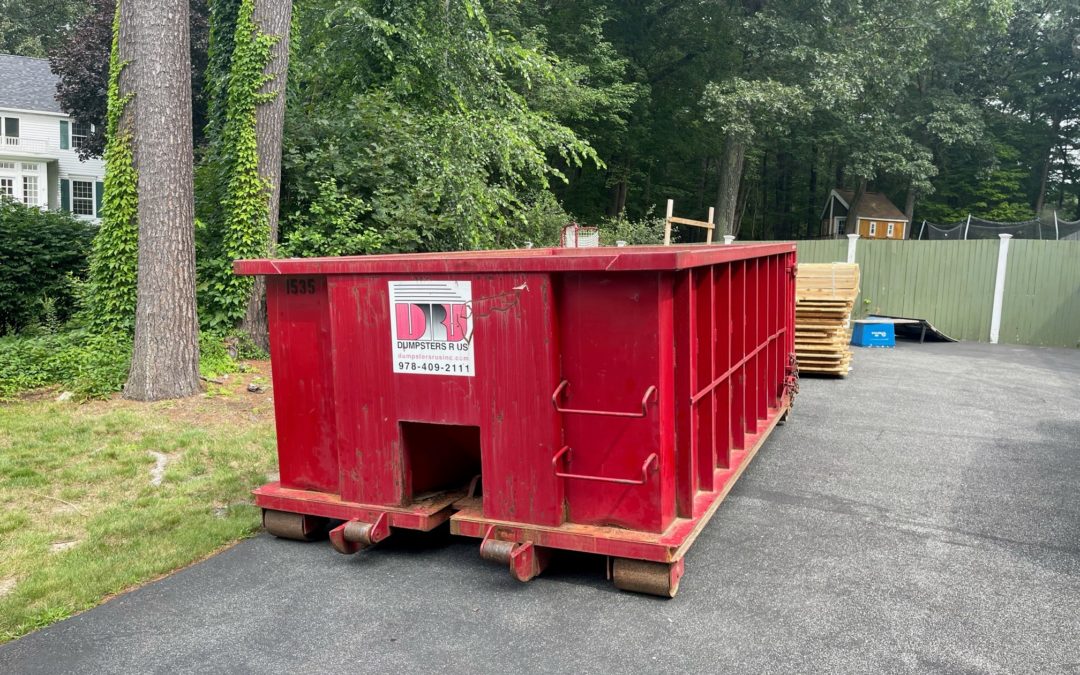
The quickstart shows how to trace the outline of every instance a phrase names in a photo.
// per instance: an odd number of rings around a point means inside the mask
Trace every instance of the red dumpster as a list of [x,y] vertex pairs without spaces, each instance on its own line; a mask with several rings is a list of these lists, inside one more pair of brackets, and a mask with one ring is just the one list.
[[677,590],[684,555],[769,432],[789,409],[794,384],[794,244],[771,243],[756,245],[545,249],[308,259],[237,261],[237,274],[266,275],[281,480],[255,490],[268,530],[280,536],[311,539],[329,521],[345,521],[330,532],[331,543],[345,553],[373,544],[400,528],[429,530],[449,520],[453,533],[481,538],[481,555],[507,565],[523,581],[541,572],[552,548],[609,555],[611,574],[619,588],[670,596]]

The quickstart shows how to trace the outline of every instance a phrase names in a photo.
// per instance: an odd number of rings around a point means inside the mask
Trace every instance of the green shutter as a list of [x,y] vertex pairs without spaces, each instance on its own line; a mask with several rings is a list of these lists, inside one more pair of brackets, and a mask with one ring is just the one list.
[[67,179],[60,179],[61,205],[61,210],[70,212],[71,208],[70,203],[70,181]]
[[70,144],[69,137],[69,121],[60,121],[60,149],[69,149]]
[[95,197],[96,207],[95,211],[99,219],[101,216],[102,204],[103,200],[104,184],[100,180],[95,183]]

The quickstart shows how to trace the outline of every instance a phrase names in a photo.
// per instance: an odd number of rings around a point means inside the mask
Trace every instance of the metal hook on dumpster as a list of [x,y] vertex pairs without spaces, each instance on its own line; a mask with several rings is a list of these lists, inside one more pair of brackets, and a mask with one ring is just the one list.
[[647,484],[651,467],[654,472],[658,467],[658,455],[654,453],[650,454],[644,461],[641,468],[641,480],[636,479],[618,478],[580,474],[563,473],[558,470],[559,461],[570,452],[571,448],[568,444],[562,447],[554,456],[552,462],[556,477],[562,478],[630,485],[642,485]]

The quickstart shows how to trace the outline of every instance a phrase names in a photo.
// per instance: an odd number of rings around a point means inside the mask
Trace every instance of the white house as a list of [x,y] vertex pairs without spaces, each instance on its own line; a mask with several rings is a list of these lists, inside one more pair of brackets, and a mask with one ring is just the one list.
[[47,60],[4,54],[0,54],[0,194],[28,204],[45,208],[67,210],[82,218],[97,219],[102,204],[104,162],[98,159],[80,160],[76,151],[86,139],[87,127],[75,123],[63,113],[56,99],[57,77],[51,71]]

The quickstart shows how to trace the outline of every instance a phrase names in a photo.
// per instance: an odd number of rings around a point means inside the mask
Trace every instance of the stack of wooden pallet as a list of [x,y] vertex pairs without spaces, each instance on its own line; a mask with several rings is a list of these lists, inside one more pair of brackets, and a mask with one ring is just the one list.
[[796,323],[795,346],[800,372],[846,375],[850,371],[851,353],[851,315],[859,288],[859,268],[857,264],[832,263],[828,264],[799,264],[796,285]]

